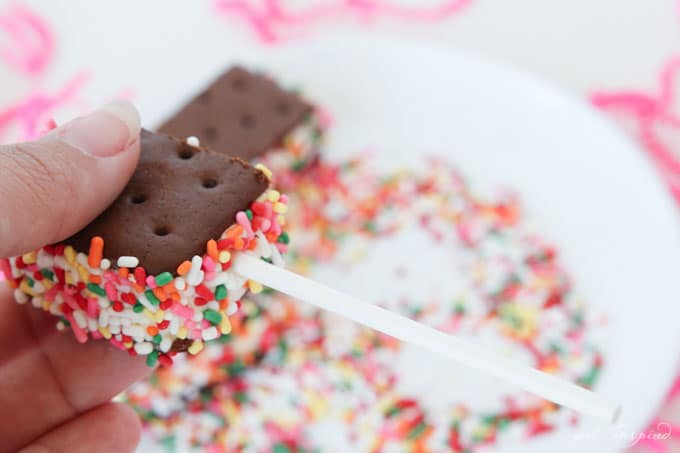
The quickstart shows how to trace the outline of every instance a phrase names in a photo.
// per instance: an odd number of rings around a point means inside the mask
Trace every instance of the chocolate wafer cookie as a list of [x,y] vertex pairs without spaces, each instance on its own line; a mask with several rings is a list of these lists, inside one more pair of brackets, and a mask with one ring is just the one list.
[[203,348],[203,342],[231,332],[229,316],[237,310],[240,298],[249,290],[257,293],[262,286],[230,271],[233,255],[243,253],[280,263],[280,252],[285,251],[288,237],[282,228],[287,199],[268,186],[267,170],[262,171],[239,159],[196,147],[163,134],[142,131],[140,161],[130,182],[113,204],[83,230],[59,244],[46,246],[33,252],[0,261],[0,269],[5,273],[19,303],[29,302],[59,317],[58,328],[70,327],[78,341],[85,342],[90,338],[105,338],[117,347],[133,354],[147,355],[147,364],[170,363],[178,350],[196,353]]
[[181,138],[195,136],[204,145],[214,150],[251,161],[262,161],[277,174],[283,171],[299,171],[318,156],[322,130],[317,109],[294,92],[284,90],[271,79],[263,75],[251,72],[241,67],[234,67],[220,76],[175,113],[159,127],[160,131]]

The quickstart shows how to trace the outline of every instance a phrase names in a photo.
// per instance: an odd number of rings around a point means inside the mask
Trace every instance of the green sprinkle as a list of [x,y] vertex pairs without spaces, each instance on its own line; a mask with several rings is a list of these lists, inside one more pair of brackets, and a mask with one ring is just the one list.
[[224,367],[230,377],[238,376],[239,375],[243,373],[246,369],[246,367],[244,363],[240,360],[235,360],[235,361]]
[[248,394],[245,392],[236,392],[234,395],[234,399],[239,403],[244,403],[248,402]]
[[500,418],[497,423],[498,429],[502,431],[503,430],[507,428],[510,424],[511,423],[509,419],[507,418]]
[[169,283],[173,280],[172,274],[169,272],[163,272],[155,277],[155,281],[157,286],[163,286]]
[[228,293],[226,286],[223,284],[221,284],[216,287],[215,292],[215,300],[218,301],[225,299],[227,297]]
[[42,275],[46,278],[53,281],[54,279],[54,273],[48,269],[42,269],[41,272]]
[[295,172],[298,172],[305,168],[306,164],[306,161],[302,159],[299,159],[295,161],[292,166],[292,170]]
[[133,311],[136,313],[140,313],[144,310],[144,306],[140,303],[138,302],[136,303],[135,303],[133,307]]
[[158,358],[158,351],[154,350],[147,357],[146,362],[147,366],[152,367],[156,365]]
[[220,323],[222,319],[222,315],[218,312],[214,310],[210,309],[206,309],[203,314],[204,318],[210,322],[215,325],[217,325]]
[[393,416],[396,415],[401,412],[401,408],[397,406],[392,406],[385,414],[388,418]]
[[34,280],[32,278],[28,277],[26,279],[28,286],[32,288],[34,285]]
[[277,240],[280,243],[287,244],[291,241],[290,240],[288,233],[285,231],[281,233]]
[[291,451],[285,444],[279,443],[275,445],[274,446],[272,452],[273,453],[291,453]]
[[156,334],[152,339],[153,343],[158,344],[160,344],[162,340],[162,338],[160,334]]
[[106,296],[106,294],[105,290],[98,285],[93,283],[88,283],[87,286],[88,290],[95,294],[99,295],[100,296]]
[[253,219],[253,214],[251,210],[249,209],[248,208],[245,212],[248,219],[251,220]]
[[154,305],[158,305],[160,304],[160,300],[156,297],[152,290],[146,290],[144,294],[145,294],[148,300]]
[[407,439],[407,440],[411,440],[416,439],[422,435],[425,431],[427,428],[427,426],[425,422],[421,422],[408,434]]

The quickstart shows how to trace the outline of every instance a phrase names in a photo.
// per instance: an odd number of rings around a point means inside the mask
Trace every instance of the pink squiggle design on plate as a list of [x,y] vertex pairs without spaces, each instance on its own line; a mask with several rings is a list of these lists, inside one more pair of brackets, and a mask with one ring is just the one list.
[[20,5],[11,5],[7,13],[0,15],[0,28],[9,39],[0,48],[0,57],[17,70],[31,76],[35,76],[41,74],[53,59],[56,43],[52,30],[47,22],[27,7]]
[[627,90],[616,92],[596,92],[591,95],[591,102],[597,107],[605,111],[624,115],[633,119],[637,127],[637,136],[656,164],[660,168],[662,175],[669,186],[676,200],[680,203],[680,142],[676,143],[679,147],[675,152],[666,137],[661,136],[661,128],[669,131],[675,136],[680,137],[680,116],[674,111],[673,106],[675,99],[674,81],[676,76],[680,75],[680,55],[671,58],[664,67],[659,76],[659,87],[656,93],[647,93],[639,91]]
[[60,107],[74,101],[76,96],[89,77],[88,73],[79,73],[67,82],[60,90],[52,94],[36,91],[30,94],[24,99],[0,110],[0,135],[12,125],[18,125],[21,129],[21,140],[31,140],[38,136],[49,120],[50,114]]
[[430,22],[443,20],[457,13],[469,5],[473,0],[447,0],[439,5],[423,7],[397,5],[387,0],[340,0],[312,5],[306,9],[298,11],[291,11],[284,6],[282,0],[263,0],[260,7],[247,0],[216,0],[215,7],[218,12],[227,17],[236,17],[245,21],[261,41],[268,44],[275,44],[284,40],[280,29],[287,27],[299,31],[303,31],[316,22],[349,14],[354,14],[365,20],[369,20],[382,16],[391,17],[405,21],[418,22]]

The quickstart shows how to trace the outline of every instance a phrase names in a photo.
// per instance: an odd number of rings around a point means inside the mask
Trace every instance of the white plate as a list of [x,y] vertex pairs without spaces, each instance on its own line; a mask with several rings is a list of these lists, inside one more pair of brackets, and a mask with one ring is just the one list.
[[[623,435],[642,429],[660,403],[677,369],[677,347],[680,342],[680,304],[676,303],[680,288],[680,230],[672,203],[642,153],[604,119],[579,100],[569,98],[543,82],[525,74],[466,55],[394,41],[342,39],[227,59],[245,62],[264,68],[283,80],[303,86],[308,96],[329,108],[336,120],[328,141],[329,156],[337,157],[369,147],[390,152],[389,158],[400,163],[416,162],[425,153],[445,153],[475,182],[506,185],[518,190],[527,207],[542,224],[541,232],[562,246],[563,258],[588,302],[611,316],[604,346],[606,367],[596,389],[624,404]],[[610,451],[615,451],[620,441],[612,432],[593,433],[601,426],[585,424],[591,438],[574,441],[573,432],[558,432],[522,446],[521,451]],[[184,95],[178,95],[158,101],[159,87],[138,86],[142,108],[147,119],[157,120]],[[187,93],[201,85],[196,81],[213,75],[217,64],[201,57],[207,64],[195,64],[193,74],[171,76],[160,85],[175,84],[175,93]]]

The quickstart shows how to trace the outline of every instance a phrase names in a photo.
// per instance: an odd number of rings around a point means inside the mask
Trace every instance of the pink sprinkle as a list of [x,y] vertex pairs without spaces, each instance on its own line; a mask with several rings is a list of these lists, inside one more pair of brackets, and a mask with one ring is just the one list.
[[172,305],[170,309],[172,313],[173,313],[186,319],[190,319],[192,318],[194,313],[192,309],[184,305],[177,303]]
[[242,226],[245,230],[249,239],[253,238],[254,236],[251,223],[244,211],[241,211],[236,214],[236,220],[238,224]]
[[92,332],[91,331],[91,335],[93,339],[99,339],[103,338],[103,335],[97,330]]
[[[110,301],[113,301],[117,300],[118,296],[115,287],[113,283],[109,281],[109,282],[105,283],[104,288],[107,296]],[[106,272],[107,275],[110,272]]]
[[111,338],[109,341],[113,346],[121,350],[125,351],[127,350],[121,341],[114,339],[116,338]]
[[156,288],[156,284],[155,279],[153,276],[149,275],[150,276],[147,276],[145,281],[147,286],[152,289],[154,289]]
[[[92,319],[97,319],[99,310],[98,302],[96,298],[88,298],[87,301],[88,301],[87,310],[88,317]],[[116,299],[112,299],[110,300],[114,300]]]
[[79,327],[73,316],[69,312],[69,314],[65,316],[69,322],[72,330],[76,339],[80,343],[86,343],[88,339],[87,334],[83,329]]
[[53,302],[57,294],[62,290],[61,285],[54,285],[46,292],[44,298],[49,302]]
[[203,260],[202,264],[203,268],[207,273],[212,272],[215,270],[215,263],[213,259],[209,256],[206,256]]
[[75,298],[72,294],[65,292],[62,295],[62,296],[64,300],[67,304],[70,307],[74,310],[78,310],[80,309]]
[[288,204],[289,199],[287,195],[285,194],[281,194],[280,197],[279,201],[284,204]]
[[269,219],[265,218],[263,218],[261,222],[261,226],[260,227],[261,231],[265,233],[269,231],[272,225],[272,223]]

